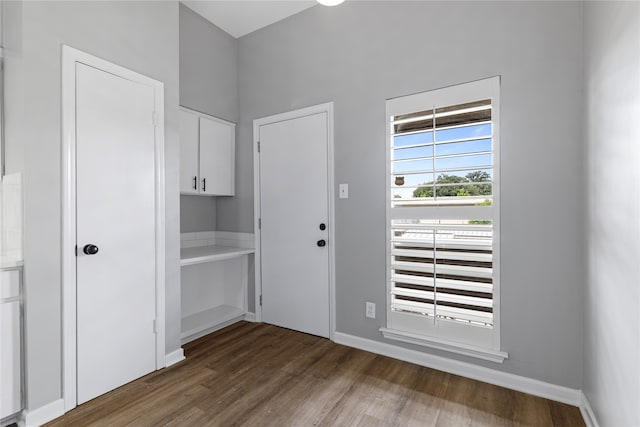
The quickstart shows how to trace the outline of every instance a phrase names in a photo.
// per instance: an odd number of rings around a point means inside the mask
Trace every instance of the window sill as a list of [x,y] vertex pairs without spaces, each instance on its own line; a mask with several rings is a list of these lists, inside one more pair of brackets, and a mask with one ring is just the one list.
[[508,357],[508,353],[469,345],[467,345],[411,333],[399,330],[384,328],[379,329],[385,338],[389,339],[436,349],[472,357],[497,363],[501,363]]

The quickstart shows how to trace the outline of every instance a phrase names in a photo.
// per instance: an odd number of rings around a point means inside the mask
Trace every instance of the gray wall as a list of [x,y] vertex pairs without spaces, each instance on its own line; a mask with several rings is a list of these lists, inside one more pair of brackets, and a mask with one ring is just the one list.
[[[233,122],[238,122],[238,97],[237,40],[185,6],[181,4],[179,12],[180,52],[180,105]],[[216,207],[217,197],[181,196],[181,232],[210,231],[216,229]]]
[[5,148],[5,165],[7,174],[24,171],[24,165],[22,143],[23,135],[22,122],[24,107],[22,41],[22,3],[15,1],[1,1],[0,6],[3,10],[3,23],[4,63],[4,99],[5,105],[4,116]]
[[[253,231],[252,121],[257,118],[328,101],[335,101],[335,182],[350,184],[350,199],[336,201],[336,248],[337,331],[383,342],[378,329],[385,324],[385,99],[496,75],[502,75],[501,233],[502,265],[502,348],[511,354],[502,366],[433,351],[438,354],[573,388],[582,387],[582,320],[584,272],[584,205],[582,123],[582,4],[574,2],[347,2],[335,8],[316,6],[283,21],[239,39],[239,88],[240,120],[237,153],[237,197],[218,202],[218,230]],[[377,302],[379,317],[373,321],[364,317],[364,301]]]
[[216,229],[216,197],[187,195],[180,195],[180,232],[183,233],[203,231],[210,231]]
[[585,334],[584,391],[601,426],[640,426],[640,331],[640,266],[640,199],[637,185],[640,180],[638,161],[640,157],[640,2],[585,2],[585,136],[588,146],[589,217],[587,227],[590,248],[588,278],[585,296]]
[[[166,1],[152,2],[29,2],[11,5],[22,8],[22,21],[13,28],[11,37],[22,50],[24,108],[21,126],[14,120],[15,129],[20,129],[22,140],[12,139],[7,141],[11,152],[22,151],[16,158],[24,157],[21,165],[19,160],[10,169],[24,172],[25,204],[25,263],[27,394],[28,410],[36,409],[61,397],[61,269],[60,264],[61,224],[61,162],[60,117],[61,45],[66,44],[165,82],[166,178],[166,289],[167,352],[179,348],[180,318],[178,159],[178,3]],[[6,109],[21,109],[18,105],[9,104]],[[20,83],[17,79],[8,84]]]

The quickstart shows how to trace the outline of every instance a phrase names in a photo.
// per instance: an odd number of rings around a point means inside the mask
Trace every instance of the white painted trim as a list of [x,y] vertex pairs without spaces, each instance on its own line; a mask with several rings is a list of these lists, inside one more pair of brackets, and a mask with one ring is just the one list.
[[244,316],[244,321],[255,323],[256,321],[256,316],[254,312],[246,312]]
[[165,367],[169,367],[184,360],[185,360],[184,350],[181,347],[176,350],[172,352],[165,355]]
[[181,105],[180,104],[179,109],[180,110],[196,115],[200,117],[204,117],[219,123],[231,126],[235,129],[236,123],[223,119],[195,109]]
[[63,360],[63,392],[64,410],[69,411],[75,407],[77,400],[76,377],[76,296],[75,292],[76,270],[75,246],[76,242],[76,200],[75,183],[76,179],[75,126],[76,79],[75,64],[79,62],[138,83],[144,84],[154,89],[157,122],[155,138],[155,213],[156,228],[155,232],[156,266],[156,323],[157,327],[156,346],[156,370],[165,366],[165,232],[166,225],[165,218],[164,115],[164,84],[158,81],[63,44],[62,49],[62,91],[61,95],[62,111],[61,137],[62,141],[62,234],[61,253],[62,260]]
[[422,346],[428,347],[463,355],[477,358],[498,363],[503,363],[504,359],[508,357],[507,353],[500,351],[493,351],[460,343],[451,342],[441,339],[432,337],[422,336],[404,331],[385,328],[380,328],[380,331],[385,338]]
[[153,87],[155,96],[155,111],[157,116],[155,142],[155,195],[156,205],[155,209],[156,235],[155,247],[156,251],[156,324],[157,328],[156,341],[156,370],[165,367],[166,335],[166,299],[165,295],[166,289],[166,222],[165,153],[165,120],[164,97],[164,83],[139,74],[135,73],[140,82]]
[[260,125],[256,119],[253,123],[253,153],[254,185],[253,191],[254,195],[254,246],[255,250],[254,257],[254,299],[255,321],[262,322],[261,290],[262,289],[261,276],[262,265],[261,264],[261,232],[260,227],[261,209],[260,186],[260,167],[259,144],[259,129]]
[[334,115],[333,102],[325,104],[327,113],[328,139],[327,153],[328,161],[328,199],[329,221],[329,243],[328,247],[329,255],[329,298],[330,320],[329,339],[335,342],[336,324],[336,294],[335,251],[336,243],[335,232],[336,228],[335,213],[335,205],[334,150]]
[[[249,276],[249,253],[241,257],[241,272],[240,270],[241,278],[241,285],[243,296],[243,320],[248,310],[249,304],[249,294],[248,290]],[[252,254],[254,251],[252,248]]]
[[62,254],[62,278],[63,357],[62,361],[64,412],[75,408],[77,402],[76,377],[76,296],[74,286],[76,282],[76,265],[74,253],[76,243],[75,176],[75,73],[75,56],[63,45],[62,58],[62,88],[61,92],[62,106],[62,189]]
[[518,391],[576,406],[581,406],[581,391],[529,378],[443,357],[403,348],[388,344],[342,333],[336,332],[335,342],[341,344],[400,360],[461,376],[485,382]]
[[27,411],[25,415],[25,423],[26,427],[36,427],[46,423],[65,414],[65,402],[63,399],[59,399],[31,411]]
[[581,413],[587,427],[600,427],[598,422],[589,400],[583,391],[581,391],[581,402],[579,406]]
[[258,147],[260,126],[272,123],[299,118],[315,114],[327,113],[327,172],[329,227],[328,247],[329,255],[329,339],[335,340],[336,319],[335,302],[335,211],[334,202],[335,198],[334,177],[334,113],[333,102],[326,103],[261,118],[254,120],[253,125],[254,155],[253,159],[254,165],[254,205],[255,265],[255,313],[257,322],[262,322],[262,308],[260,304],[260,296],[262,287],[261,278],[261,249],[260,230],[258,221],[261,216],[260,208],[261,204],[260,197],[260,165]]

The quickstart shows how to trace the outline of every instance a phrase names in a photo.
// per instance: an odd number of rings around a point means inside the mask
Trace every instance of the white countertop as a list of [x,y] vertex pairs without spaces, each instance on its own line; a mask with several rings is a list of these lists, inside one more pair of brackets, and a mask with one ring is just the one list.
[[213,246],[202,246],[185,248],[181,248],[180,255],[181,260],[180,264],[183,266],[209,262],[219,261],[239,257],[248,254],[254,253],[256,249],[250,248],[245,248],[215,245]]
[[3,269],[11,269],[23,266],[23,261],[22,259],[18,259],[10,256],[4,255],[0,255],[0,268]]

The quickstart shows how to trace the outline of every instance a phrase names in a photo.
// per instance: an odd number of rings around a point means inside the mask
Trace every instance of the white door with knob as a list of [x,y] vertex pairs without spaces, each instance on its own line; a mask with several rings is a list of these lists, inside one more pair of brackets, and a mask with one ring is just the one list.
[[[158,118],[158,88],[79,62],[75,62],[75,174],[76,314],[76,403],[80,404],[155,370],[158,366],[158,263],[157,235],[159,202],[157,192],[158,160],[157,156]],[[70,351],[65,353],[65,367],[69,367],[68,358],[74,358]],[[73,315],[65,311],[66,320]],[[65,382],[73,377],[65,375]],[[74,404],[66,402],[67,409]]]
[[260,226],[260,277],[262,297],[262,320],[268,323],[328,338],[331,330],[330,252],[331,242],[330,188],[329,111],[316,112],[303,111],[258,120],[255,127],[259,144],[259,203],[257,207]]

